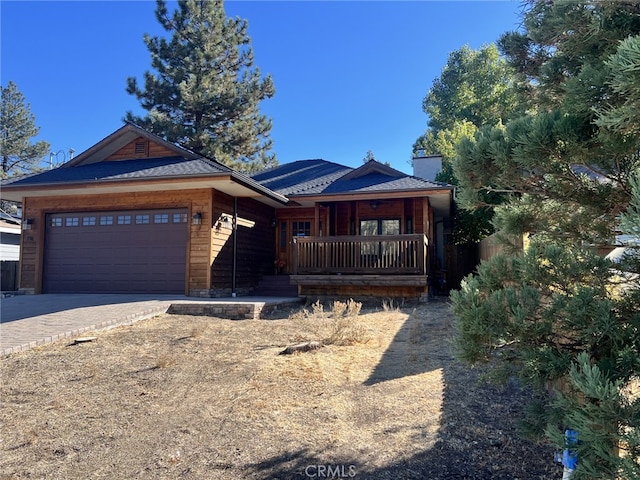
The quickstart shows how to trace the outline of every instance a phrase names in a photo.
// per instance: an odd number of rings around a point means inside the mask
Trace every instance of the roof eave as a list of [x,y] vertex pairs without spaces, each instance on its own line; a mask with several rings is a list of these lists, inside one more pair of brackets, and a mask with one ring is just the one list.
[[288,196],[291,201],[291,205],[304,206],[309,207],[316,203],[320,203],[330,201],[344,201],[359,200],[363,201],[382,200],[392,200],[410,198],[429,198],[431,204],[440,217],[450,217],[452,212],[454,186],[444,186],[427,189],[408,189],[382,192],[378,191],[374,192],[359,192],[328,194],[302,194],[298,195],[292,194]]
[[439,186],[426,189],[408,189],[388,191],[361,191],[351,192],[329,193],[299,194],[292,193],[287,196],[292,200],[298,199],[323,201],[332,200],[339,200],[345,197],[349,199],[367,199],[376,198],[382,196],[386,198],[403,198],[421,196],[429,196],[430,194],[447,193],[452,193],[455,186]]
[[80,191],[92,189],[97,190],[93,192],[89,191],[83,192],[87,194],[103,193],[99,190],[112,190],[118,192],[148,190],[154,186],[166,188],[168,184],[179,184],[186,182],[181,189],[194,189],[207,187],[214,188],[216,182],[230,181],[263,197],[278,205],[282,205],[288,202],[287,198],[256,183],[244,175],[232,171],[200,175],[188,175],[122,179],[110,179],[88,180],[73,182],[57,182],[23,185],[5,185],[0,193],[2,199],[21,202],[24,197],[37,196],[47,196],[76,195]]
[[247,187],[276,201],[284,205],[288,203],[289,199],[285,196],[279,193],[269,189],[265,187],[248,176],[244,174],[237,172],[233,171],[231,174],[231,178]]

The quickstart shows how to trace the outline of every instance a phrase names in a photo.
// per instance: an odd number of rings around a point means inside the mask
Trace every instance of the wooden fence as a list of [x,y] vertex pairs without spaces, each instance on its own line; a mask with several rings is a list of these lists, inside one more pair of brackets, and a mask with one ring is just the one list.
[[[481,240],[479,244],[479,260],[487,260],[504,250],[505,246],[504,242],[500,240],[497,233],[492,235]],[[508,241],[516,248],[522,250],[525,245],[525,236],[508,236]]]
[[14,291],[18,289],[18,269],[19,261],[0,261],[0,291]]

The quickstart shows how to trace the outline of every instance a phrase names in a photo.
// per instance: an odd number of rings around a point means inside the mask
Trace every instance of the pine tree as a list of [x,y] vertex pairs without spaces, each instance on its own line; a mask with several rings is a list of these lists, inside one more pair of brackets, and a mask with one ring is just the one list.
[[365,164],[376,159],[375,158],[373,151],[369,150],[366,155],[362,160]]
[[636,2],[531,2],[524,20],[526,32],[504,34],[499,42],[522,81],[529,79],[528,90],[532,99],[528,115],[498,126],[486,126],[458,144],[454,170],[460,181],[459,195],[467,205],[484,205],[483,197],[492,191],[513,196],[512,208],[502,211],[501,221],[505,226],[519,229],[518,233],[543,230],[560,237],[592,242],[609,240],[618,215],[629,201],[629,179],[640,166],[638,152],[639,138],[627,135],[619,129],[599,128],[598,112],[617,112],[629,100],[615,91],[616,72],[611,63],[621,42],[630,35],[640,33],[640,5]]
[[640,259],[618,267],[595,252],[597,245],[610,243],[621,230],[638,238],[640,231],[640,136],[634,125],[640,106],[634,76],[640,67],[635,45],[640,34],[640,6],[635,2],[530,2],[524,18],[525,31],[503,35],[501,44],[522,81],[527,81],[528,114],[500,126],[480,128],[474,136],[459,142],[454,167],[467,202],[480,203],[485,192],[507,194],[508,202],[496,208],[494,223],[498,229],[511,234],[532,234],[530,244],[524,252],[509,249],[479,266],[476,276],[466,278],[461,290],[451,295],[457,319],[457,347],[460,357],[469,363],[492,361],[497,377],[517,376],[540,393],[524,423],[530,433],[544,434],[561,449],[565,427],[579,432],[578,465],[574,478],[640,478],[640,396],[637,391],[640,374]]
[[[564,427],[579,431],[580,441],[578,448],[579,467],[575,478],[607,478],[640,479],[640,386],[640,257],[631,257],[627,263],[614,269],[610,262],[589,249],[580,249],[550,239],[540,232],[532,240],[528,249],[519,255],[500,254],[479,265],[477,276],[466,279],[460,291],[452,293],[457,330],[456,343],[459,357],[468,363],[493,362],[495,378],[503,379],[514,375],[544,394],[528,405],[529,416],[522,421],[530,435],[545,435],[560,448],[563,443]],[[634,183],[631,205],[622,217],[623,231],[637,235],[640,224],[640,175]]]
[[615,104],[606,103],[598,109],[598,117],[596,121],[598,125],[614,131],[624,136],[626,141],[632,136],[640,136],[640,112],[637,107],[640,103],[640,36],[625,38],[606,64],[611,73],[610,83],[613,97],[618,100]]
[[241,171],[253,171],[278,164],[274,154],[269,153],[272,143],[269,136],[272,125],[270,119],[259,113],[259,102],[272,97],[275,91],[271,77],[262,77],[258,68],[253,68],[253,53],[247,33],[247,20],[226,18],[222,0],[180,0],[176,11],[170,16],[165,0],[157,0],[156,18],[165,30],[171,35],[170,39],[145,35],[144,40],[151,54],[153,72],[147,71],[144,76],[144,89],[140,89],[135,76],[127,79],[127,92],[136,96],[148,114],[142,117],[127,113],[126,119],[192,151],[217,160]]
[[33,137],[38,135],[39,129],[35,124],[35,118],[30,109],[30,105],[26,102],[24,96],[10,80],[7,87],[1,87],[0,142],[0,156],[2,164],[0,175],[4,178],[25,173],[29,173],[38,170],[38,164],[49,149],[49,144],[44,141],[32,142]]

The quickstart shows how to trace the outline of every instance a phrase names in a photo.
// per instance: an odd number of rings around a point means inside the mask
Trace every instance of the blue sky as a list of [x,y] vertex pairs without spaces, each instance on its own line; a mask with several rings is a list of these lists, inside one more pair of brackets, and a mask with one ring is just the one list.
[[[358,167],[370,149],[376,158],[410,174],[411,145],[424,132],[428,119],[422,108],[422,100],[446,63],[448,54],[466,44],[475,49],[497,40],[501,33],[519,28],[519,1],[374,1],[251,1],[229,0],[225,4],[226,15],[248,19],[257,68],[273,77],[277,95],[261,104],[261,111],[273,119],[272,139],[280,164],[302,159],[318,158]],[[150,55],[142,40],[143,34],[165,35],[156,20],[154,1],[24,1],[0,0],[1,53],[0,78],[4,87],[11,79],[26,98],[41,130],[38,139],[49,141],[60,162],[72,147],[77,155],[120,127],[126,111],[142,112],[135,97],[125,92],[127,76],[141,77],[150,67]]]

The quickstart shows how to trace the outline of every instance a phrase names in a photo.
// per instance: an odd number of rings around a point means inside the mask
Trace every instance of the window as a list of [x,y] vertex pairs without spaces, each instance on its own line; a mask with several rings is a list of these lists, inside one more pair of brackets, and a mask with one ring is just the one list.
[[4,245],[14,245],[19,246],[20,244],[20,235],[18,234],[14,234],[10,233],[0,232],[0,242]]
[[173,223],[187,223],[187,219],[188,217],[186,213],[174,213],[173,216]]
[[393,220],[383,219],[380,222],[380,226],[379,231],[381,235],[400,235],[400,221],[396,219]]
[[65,220],[65,226],[70,227],[78,226],[79,224],[79,217],[67,217]]
[[292,224],[292,236],[310,236],[311,232],[311,221],[293,221]]
[[[365,236],[373,236],[378,234],[378,220],[360,220],[360,235]],[[361,254],[368,256],[373,256],[377,254],[378,250],[378,242],[363,242],[361,245]]]
[[[360,220],[360,235],[364,236],[385,235],[400,235],[400,219],[370,219],[370,220]],[[395,243],[383,241],[364,242],[361,247],[361,254],[373,256],[388,256],[396,254]]]
[[82,224],[84,226],[95,226],[96,224],[96,217],[94,216],[85,216],[87,217],[83,217]]
[[55,227],[61,227],[62,225],[62,218],[58,217],[55,217],[50,219],[50,226]]
[[146,214],[142,215],[136,215],[135,218],[135,223],[138,224],[149,224],[150,222],[150,215]]
[[360,235],[378,235],[378,220],[360,220]]
[[162,224],[169,223],[169,214],[155,214],[154,217],[154,223],[158,224]]
[[360,220],[360,235],[396,235],[400,234],[400,220],[396,219],[374,219],[370,220]]
[[100,219],[100,225],[103,226],[113,225],[113,216],[107,215],[109,216],[101,216]]
[[117,224],[120,225],[130,225],[131,223],[131,215],[118,215],[117,218]]

